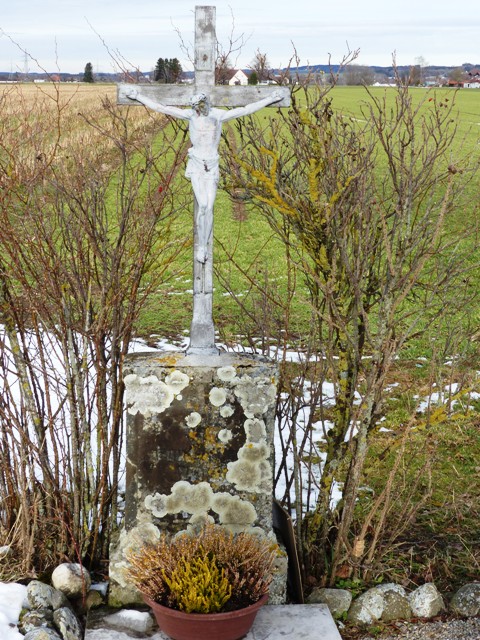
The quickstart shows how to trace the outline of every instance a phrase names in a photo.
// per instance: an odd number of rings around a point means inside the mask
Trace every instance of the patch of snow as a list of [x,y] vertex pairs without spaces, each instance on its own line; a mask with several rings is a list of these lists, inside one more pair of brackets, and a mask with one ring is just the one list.
[[19,615],[22,607],[26,605],[26,594],[27,590],[26,586],[15,583],[0,583],[0,636],[1,640],[23,640],[24,636],[18,631],[17,626]]
[[104,582],[100,583],[93,583],[91,586],[91,590],[95,590],[99,592],[105,597],[107,595],[109,583],[107,582]]

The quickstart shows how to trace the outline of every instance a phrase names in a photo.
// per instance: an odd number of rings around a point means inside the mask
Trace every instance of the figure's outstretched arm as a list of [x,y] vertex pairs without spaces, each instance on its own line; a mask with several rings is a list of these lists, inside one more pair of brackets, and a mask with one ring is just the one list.
[[267,106],[283,99],[284,95],[279,89],[273,91],[271,95],[265,98],[242,107],[235,108],[228,111],[221,111],[220,121],[225,122],[243,116],[250,115]]
[[126,95],[129,99],[137,101],[149,108],[157,112],[161,113],[185,120],[189,120],[191,115],[191,109],[182,109],[172,106],[165,105],[154,101],[137,91],[137,89],[133,88],[126,93]]

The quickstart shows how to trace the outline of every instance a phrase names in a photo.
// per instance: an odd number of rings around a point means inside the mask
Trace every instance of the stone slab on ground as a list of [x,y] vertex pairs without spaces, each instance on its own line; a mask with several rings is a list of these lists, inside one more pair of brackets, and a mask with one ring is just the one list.
[[[309,605],[267,605],[260,610],[250,632],[245,636],[245,640],[342,640],[339,632],[327,606],[323,604],[313,604]],[[105,620],[107,616],[103,617],[97,613],[93,620],[89,620],[84,640],[130,640],[134,638],[139,638],[153,640],[169,640],[167,636],[156,628],[149,632],[138,633],[128,622],[128,615],[125,616],[125,626],[107,626]]]

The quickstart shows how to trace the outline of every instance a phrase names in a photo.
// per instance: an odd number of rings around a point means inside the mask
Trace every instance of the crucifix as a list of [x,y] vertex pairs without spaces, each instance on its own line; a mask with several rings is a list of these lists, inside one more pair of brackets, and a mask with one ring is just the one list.
[[[287,87],[249,86],[215,86],[216,37],[215,32],[215,6],[196,6],[195,11],[195,55],[194,59],[195,79],[193,91],[191,85],[142,85],[122,84],[118,86],[118,104],[140,104],[164,114],[188,121],[191,145],[185,176],[191,180],[194,197],[193,315],[190,332],[190,343],[186,354],[213,355],[220,353],[215,344],[215,334],[212,311],[213,291],[213,209],[219,178],[219,162],[218,147],[221,139],[222,123],[242,116],[249,115],[266,106],[290,106],[290,93]],[[229,110],[221,109],[215,107],[235,107]]]

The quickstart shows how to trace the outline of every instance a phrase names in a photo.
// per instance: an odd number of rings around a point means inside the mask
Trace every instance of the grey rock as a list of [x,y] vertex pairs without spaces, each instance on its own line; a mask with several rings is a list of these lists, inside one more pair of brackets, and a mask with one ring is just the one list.
[[33,580],[27,587],[27,599],[29,604],[32,609],[41,609],[45,608],[55,610],[68,605],[68,600],[64,594],[50,586],[39,581]]
[[383,583],[378,585],[377,584],[376,588],[383,593],[386,592],[394,591],[398,593],[403,596],[407,596],[407,594],[403,586],[400,585],[396,583]]
[[384,608],[384,595],[378,588],[374,587],[365,592],[355,599],[348,612],[347,619],[354,624],[369,625],[381,619]]
[[57,610],[53,613],[54,622],[61,635],[63,640],[82,640],[83,636],[83,631],[76,617],[70,609],[66,607],[64,607]]
[[419,587],[408,596],[409,601],[412,611],[413,617],[431,618],[439,614],[444,608],[444,602],[442,597],[433,583],[427,583]]
[[470,583],[463,586],[454,594],[450,603],[450,607],[456,614],[468,617],[472,617],[480,614],[480,582]]
[[25,634],[34,629],[40,627],[44,627],[53,628],[53,614],[52,609],[42,608],[26,611],[21,617],[18,627],[21,633]]
[[91,578],[87,569],[77,563],[62,563],[56,567],[52,574],[51,579],[53,587],[63,593],[68,597],[75,598],[81,596],[89,591],[91,584]]
[[86,609],[87,611],[91,609],[101,607],[104,602],[104,598],[101,593],[97,590],[91,589],[87,595],[86,602]]
[[396,589],[392,588],[383,590],[384,608],[381,618],[382,621],[387,622],[395,620],[407,620],[412,617],[412,613],[408,598],[407,596],[401,593]]
[[61,636],[55,631],[51,629],[44,627],[40,627],[30,631],[24,636],[24,640],[62,640]]
[[334,617],[338,617],[348,611],[352,602],[352,595],[349,591],[344,589],[324,588],[315,588],[307,599],[307,604],[313,604],[322,603],[326,604]]

